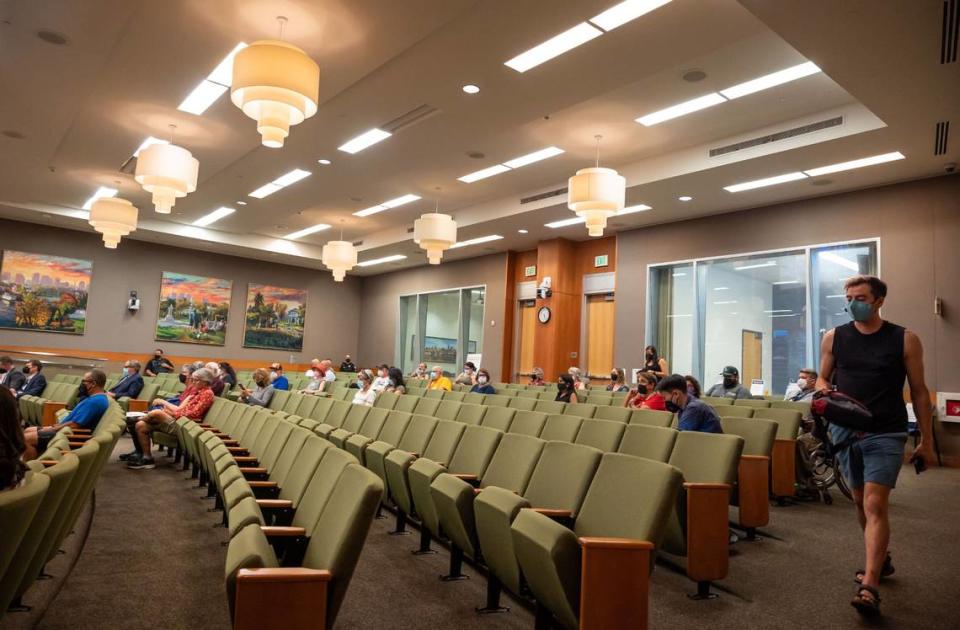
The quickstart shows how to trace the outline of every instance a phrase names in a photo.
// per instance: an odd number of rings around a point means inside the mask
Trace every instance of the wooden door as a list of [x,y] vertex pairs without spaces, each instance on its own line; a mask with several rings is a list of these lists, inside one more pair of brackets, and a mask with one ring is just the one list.
[[522,382],[522,378],[530,374],[534,367],[534,346],[535,328],[537,323],[535,302],[531,300],[520,303],[519,324],[519,336],[517,340],[518,372],[515,382]]
[[741,375],[740,382],[749,389],[752,379],[762,379],[762,344],[763,336],[761,332],[746,330],[742,330],[742,348]]
[[613,365],[613,350],[615,305],[613,294],[587,296],[586,315],[586,327],[587,339],[586,348],[587,372],[594,381],[608,382],[611,369]]

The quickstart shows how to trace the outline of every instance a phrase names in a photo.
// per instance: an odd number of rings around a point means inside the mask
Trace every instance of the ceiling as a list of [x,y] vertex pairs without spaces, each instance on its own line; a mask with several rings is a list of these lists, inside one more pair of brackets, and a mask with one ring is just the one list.
[[[543,224],[572,217],[562,194],[523,204],[520,199],[560,189],[577,169],[594,164],[596,135],[602,135],[601,162],[627,177],[627,205],[645,203],[653,209],[612,219],[609,232],[943,174],[945,163],[960,161],[960,143],[953,141],[944,155],[934,155],[934,124],[945,119],[960,125],[960,62],[940,64],[941,0],[878,3],[865,0],[811,4],[802,0],[677,0],[522,74],[505,66],[504,61],[616,4],[616,0],[554,0],[547,4],[504,0],[307,1],[224,0],[147,2],[50,0],[0,3],[0,216],[90,231],[81,207],[99,185],[113,187],[140,208],[140,227],[130,238],[319,268],[322,243],[342,237],[359,243],[361,261],[400,253],[406,260],[353,270],[352,274],[367,275],[427,263],[409,231],[415,218],[436,206],[457,218],[460,240],[498,233],[505,239],[445,252],[444,261],[511,249],[529,249],[545,237],[588,238],[583,225],[549,229]],[[224,96],[199,117],[176,110],[183,97],[238,43],[277,37],[276,15],[288,17],[283,39],[303,48],[321,67],[319,113],[293,129],[283,149],[262,148],[255,124]],[[169,137],[168,125],[176,124],[175,139],[200,161],[199,189],[177,203],[171,216],[153,213],[150,197],[121,168],[146,136]],[[636,117],[806,61],[815,62],[823,72],[650,127],[633,122]],[[723,186],[899,150],[906,160],[738,193],[728,193]],[[436,112],[402,128],[387,140],[352,156],[336,148],[370,127],[385,126],[424,104]],[[708,149],[840,116],[839,126],[711,159]],[[456,178],[548,146],[561,147],[562,155],[468,185]],[[296,167],[310,171],[311,176],[262,200],[247,194]],[[361,219],[352,213],[410,192],[422,200]],[[189,224],[221,205],[238,211],[205,229]],[[280,237],[318,223],[335,226],[292,242]],[[36,36],[41,29],[65,35],[66,45],[53,45]],[[468,82],[481,86],[480,94],[467,95],[459,88]],[[692,69],[706,76],[695,83],[683,78]]]

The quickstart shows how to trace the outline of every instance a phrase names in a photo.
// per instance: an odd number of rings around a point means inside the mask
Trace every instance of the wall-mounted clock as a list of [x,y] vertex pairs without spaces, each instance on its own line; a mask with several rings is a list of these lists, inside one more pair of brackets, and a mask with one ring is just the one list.
[[540,323],[544,324],[548,323],[551,317],[551,312],[550,308],[546,306],[542,306],[538,311],[537,317]]

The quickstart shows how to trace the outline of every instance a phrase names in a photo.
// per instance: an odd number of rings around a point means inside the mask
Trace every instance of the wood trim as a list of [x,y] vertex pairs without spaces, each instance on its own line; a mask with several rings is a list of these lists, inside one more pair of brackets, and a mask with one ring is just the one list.
[[151,401],[145,400],[131,399],[127,401],[128,405],[127,412],[146,412],[148,408]]
[[306,529],[302,527],[292,526],[261,526],[260,528],[262,533],[269,538],[272,537],[302,537],[306,536]]
[[235,598],[234,630],[260,630],[264,628],[283,628],[287,630],[324,630],[327,626],[328,585],[332,577],[330,571],[299,568],[276,568],[272,569],[242,569],[238,571]]
[[516,291],[516,274],[518,254],[513,251],[508,251],[505,264],[505,279],[504,310],[502,320],[502,347],[500,373],[500,382],[512,382],[513,349],[516,303],[515,295]]
[[41,426],[46,427],[52,426],[57,423],[56,412],[66,407],[66,404],[61,402],[48,401],[44,401],[42,408]]
[[269,509],[288,509],[293,507],[292,501],[280,499],[257,499],[256,501],[259,507]]
[[651,556],[655,545],[647,541],[611,538],[579,538],[582,550],[581,563],[581,584],[579,629],[584,630],[605,630],[609,628],[626,628],[644,630],[648,627]]
[[766,456],[745,455],[741,457],[738,469],[738,489],[739,523],[742,527],[753,528],[765,526],[769,521],[769,478],[768,471],[770,464],[770,458]]
[[774,442],[771,460],[771,489],[774,496],[795,496],[796,466],[795,462],[796,450],[795,440],[778,438]]
[[687,510],[686,526],[687,538],[687,575],[696,582],[711,581],[722,579],[727,575],[729,560],[729,550],[728,509],[731,487],[726,484],[702,483],[685,483]]
[[534,511],[545,516],[552,518],[572,518],[573,514],[570,510],[561,509],[539,508],[529,508]]

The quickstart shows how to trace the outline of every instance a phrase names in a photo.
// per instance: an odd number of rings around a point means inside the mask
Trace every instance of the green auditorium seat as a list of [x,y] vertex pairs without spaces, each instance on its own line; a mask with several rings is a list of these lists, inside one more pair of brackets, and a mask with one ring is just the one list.
[[274,411],[282,411],[291,395],[291,391],[279,390],[275,390],[267,408]]
[[503,395],[493,394],[487,394],[484,399],[484,405],[499,407],[507,407],[512,397]]
[[534,408],[535,411],[551,414],[563,414],[566,403],[553,400],[552,398],[548,400],[541,398],[536,404]]
[[382,423],[378,422],[377,415],[369,415],[365,421],[359,432],[347,438],[344,448],[355,457],[361,464],[366,465],[365,452],[368,446],[376,441],[383,441],[389,444],[397,444],[401,439],[412,417],[409,413],[393,411],[389,411]]
[[769,520],[769,476],[770,462],[778,424],[772,421],[756,418],[724,417],[721,422],[724,434],[738,435],[744,439],[744,445],[738,469],[737,481],[730,504],[738,506],[739,511],[738,524],[746,530],[749,539],[755,538],[755,528],[766,526]]
[[367,416],[372,413],[380,417],[381,423],[386,419],[387,410],[364,406],[365,405],[351,405],[351,408],[341,426],[333,429],[324,437],[330,441],[339,448],[343,448],[343,443],[349,436],[359,432]]
[[368,446],[365,452],[365,466],[378,475],[384,482],[385,486],[389,489],[385,464],[386,457],[393,449],[398,449],[414,457],[423,452],[430,440],[438,422],[435,418],[419,415],[410,415],[410,420],[405,431],[398,442],[389,442],[385,439],[379,439]]
[[[456,419],[461,407],[461,403],[459,401],[447,400],[442,400],[432,415],[442,420],[454,420]],[[418,413],[423,413],[422,411]]]
[[425,397],[418,400],[414,409],[413,413],[424,415],[435,416],[437,408],[439,407],[441,400],[438,398]]
[[638,424],[632,424],[626,426],[617,452],[662,462],[668,462],[678,433],[675,429]]
[[775,401],[770,401],[770,408],[775,409],[786,409],[799,412],[803,415],[809,414],[810,407],[809,402],[797,402],[791,401],[777,400]]
[[428,390],[424,393],[423,398],[430,399],[442,400],[445,390],[437,389],[432,390]]
[[450,391],[448,392],[444,392],[442,399],[445,401],[450,401],[463,402],[466,392],[462,391]]
[[650,426],[669,427],[673,421],[674,416],[671,412],[647,409],[637,409],[631,411],[629,424],[641,424]]
[[400,395],[393,392],[381,392],[378,396],[374,406],[381,408],[385,408],[389,410],[393,410],[397,403],[400,397]]
[[516,413],[514,409],[504,407],[494,406],[486,408],[486,412],[481,423],[482,426],[498,430],[502,432],[508,432]]
[[0,591],[0,599],[9,598],[9,588],[7,584],[7,571],[15,571],[19,568],[11,566],[24,539],[31,540],[27,533],[33,525],[33,520],[38,511],[51,484],[51,478],[40,473],[29,472],[23,484],[18,487],[0,492],[0,532],[4,532],[0,540],[0,575],[3,579],[0,583],[4,588]]
[[597,419],[617,421],[619,422],[628,423],[630,419],[631,411],[630,409],[620,406],[611,406],[598,406],[594,418]]
[[289,394],[286,402],[281,410],[289,414],[296,414],[303,400],[308,397],[298,392],[294,391]]
[[802,417],[801,411],[796,410],[775,408],[763,409],[757,408],[754,413],[754,418],[774,421],[777,425],[777,430],[771,458],[771,493],[777,497],[793,496],[796,491],[795,485],[796,477],[796,440],[799,434]]
[[328,438],[335,446],[342,449],[346,449],[347,440],[355,435],[367,436],[375,438],[379,435],[391,412],[386,409],[380,408],[369,408],[366,416],[358,429],[352,432],[346,427],[334,430]]
[[316,396],[316,404],[312,411],[308,415],[308,417],[320,423],[324,422],[327,415],[333,406],[334,400],[329,397],[322,397]]
[[365,407],[353,405],[344,401],[334,400],[324,419],[314,432],[325,438],[335,429],[341,427],[344,423],[348,415],[354,407],[361,408]]
[[594,447],[604,452],[616,452],[619,445],[626,426],[624,423],[614,421],[586,419],[582,423],[575,439],[575,443]]
[[758,408],[770,408],[770,402],[766,400],[756,399],[735,399],[733,405],[736,406],[742,406]]
[[718,397],[702,396],[701,401],[714,407],[733,405],[733,399],[724,397]]
[[465,394],[462,402],[472,404],[480,405],[484,403],[485,394],[470,392]]
[[587,419],[588,418],[593,418],[597,408],[596,405],[588,403],[578,403],[576,404],[568,404],[562,412],[566,415],[572,415]]
[[547,419],[548,415],[539,412],[518,410],[515,414],[509,428],[509,432],[532,436],[539,438]]
[[530,509],[522,509],[510,528],[519,564],[529,587],[539,605],[548,610],[564,628],[623,628],[646,629],[648,619],[649,576],[653,566],[653,552],[663,535],[682,481],[682,475],[673,466],[626,455],[610,453],[603,456],[572,529]]
[[716,407],[715,410],[718,416],[722,418],[729,417],[752,418],[754,415],[754,408],[749,406],[730,405],[732,406],[724,406]]
[[519,398],[528,398],[538,400],[540,392],[534,389],[525,389],[517,393],[519,394],[516,396]]
[[582,423],[583,419],[577,416],[573,416],[557,414],[548,415],[542,431],[539,437],[545,440],[554,440],[570,442],[574,441]]
[[601,405],[610,405],[612,401],[612,396],[608,393],[598,393],[592,392],[586,397],[588,398],[584,402],[600,406]]
[[420,398],[409,393],[401,396],[393,409],[410,413],[414,413],[415,408]]
[[321,397],[314,395],[302,395],[300,404],[293,413],[303,418],[309,418],[321,399]]
[[[465,424],[480,424],[488,408],[484,406],[465,403],[461,405],[458,413],[454,419]],[[437,417],[441,417],[439,413]]]
[[555,388],[551,388],[548,390],[544,389],[538,390],[538,399],[542,401],[554,401],[556,397],[557,392]]
[[537,399],[522,396],[518,396],[510,399],[508,403],[508,407],[523,411],[532,411],[537,403]]

